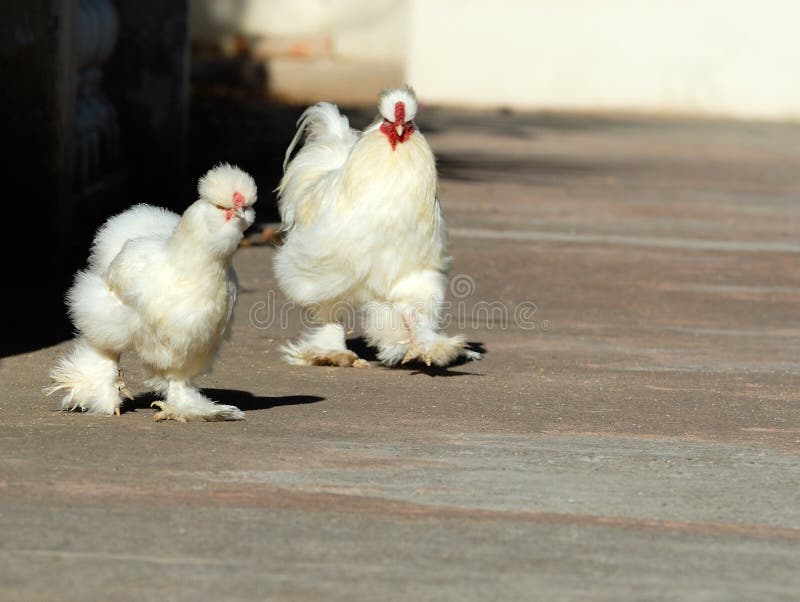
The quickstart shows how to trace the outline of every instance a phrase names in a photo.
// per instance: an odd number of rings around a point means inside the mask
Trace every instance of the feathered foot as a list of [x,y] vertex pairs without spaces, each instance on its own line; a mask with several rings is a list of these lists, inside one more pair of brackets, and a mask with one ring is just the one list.
[[449,365],[459,357],[463,356],[468,360],[481,360],[481,354],[465,347],[466,343],[464,337],[459,335],[450,337],[434,333],[427,335],[423,341],[412,340],[408,342],[408,348],[400,364],[405,364],[417,360],[423,362],[428,366],[434,364],[441,367]]
[[298,365],[314,365],[364,368],[370,364],[345,347],[345,329],[339,324],[329,323],[304,334],[299,341],[287,343],[281,348],[284,358],[288,363]]
[[174,420],[179,422],[200,421],[232,421],[244,419],[244,413],[235,406],[218,404],[207,398],[194,388],[182,382],[170,382],[166,389],[166,401],[159,400],[151,403],[151,407],[157,407],[160,411],[154,415],[154,421]]
[[191,421],[235,421],[244,419],[244,413],[234,406],[219,404],[215,404],[212,411],[199,412],[171,406],[166,401],[155,401],[151,403],[151,407],[157,407],[160,411],[156,412],[153,418],[156,421],[174,420],[183,423]]
[[121,389],[116,355],[96,348],[83,338],[78,338],[70,353],[60,359],[50,374],[53,384],[43,390],[48,395],[61,391],[66,392],[61,402],[61,409],[65,411],[84,411],[88,413],[103,415],[120,415],[121,400],[120,395],[121,390],[127,391],[123,384]]
[[399,314],[408,336],[403,340],[389,341],[379,345],[378,358],[387,365],[405,364],[414,361],[419,361],[424,363],[428,366],[434,365],[444,367],[454,362],[458,357],[465,357],[468,361],[481,359],[481,354],[466,347],[466,341],[462,335],[448,336],[439,332],[429,318],[410,309]]
[[368,367],[369,363],[358,357],[358,355],[349,350],[342,350],[334,349],[330,350],[317,349],[301,343],[297,344],[289,343],[282,347],[284,358],[288,363],[298,365],[330,366],[345,367]]

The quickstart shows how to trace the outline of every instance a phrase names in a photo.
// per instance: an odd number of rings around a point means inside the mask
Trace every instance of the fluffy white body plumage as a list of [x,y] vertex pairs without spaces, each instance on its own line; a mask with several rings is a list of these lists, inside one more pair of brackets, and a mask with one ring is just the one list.
[[160,208],[144,205],[136,206],[108,220],[96,234],[87,269],[79,272],[66,297],[70,315],[79,335],[71,352],[60,360],[50,374],[54,382],[47,392],[63,391],[62,410],[78,409],[99,414],[119,413],[124,386],[118,374],[118,355],[129,350],[137,355],[149,374],[149,382],[166,400],[156,403],[161,409],[156,419],[194,420],[241,420],[244,414],[234,406],[215,404],[191,385],[190,379],[209,368],[230,321],[236,298],[236,278],[230,262],[245,229],[253,222],[256,188],[251,176],[234,167],[220,164],[200,180],[200,198],[180,216]]
[[[297,135],[287,151],[287,159],[305,132],[305,144],[287,166],[278,190],[280,211],[287,236],[275,259],[276,276],[283,291],[293,300],[312,310],[319,325],[283,349],[289,363],[306,364],[359,365],[357,355],[347,350],[341,312],[362,317],[367,341],[378,349],[378,358],[387,365],[414,360],[445,366],[460,356],[478,360],[479,354],[466,348],[463,336],[449,337],[439,332],[439,319],[445,294],[448,263],[446,228],[438,200],[435,160],[427,141],[412,122],[417,102],[412,90],[406,88],[383,92],[380,101],[380,118],[362,133],[351,129],[347,120],[333,104],[321,103],[308,108],[299,121]],[[393,123],[398,102],[403,106],[404,123]],[[390,128],[406,139],[392,144]]]

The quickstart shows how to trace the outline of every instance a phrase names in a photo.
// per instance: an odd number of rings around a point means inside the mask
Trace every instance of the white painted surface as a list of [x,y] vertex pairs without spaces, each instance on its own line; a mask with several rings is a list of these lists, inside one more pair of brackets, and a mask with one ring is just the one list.
[[792,0],[558,0],[411,0],[408,78],[430,102],[488,107],[505,106],[540,109],[625,110],[782,118],[800,118],[800,36],[797,32],[800,4]]

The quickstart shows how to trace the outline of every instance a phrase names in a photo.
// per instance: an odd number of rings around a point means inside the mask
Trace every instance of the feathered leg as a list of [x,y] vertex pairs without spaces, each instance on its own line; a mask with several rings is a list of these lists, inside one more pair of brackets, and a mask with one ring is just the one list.
[[65,392],[61,405],[61,410],[82,410],[92,414],[111,415],[120,415],[121,391],[127,395],[127,390],[121,380],[118,365],[118,354],[94,347],[85,337],[79,337],[76,341],[71,351],[60,359],[50,374],[53,384],[45,389],[45,393],[49,395],[61,391]]
[[291,364],[302,365],[325,365],[345,367],[367,367],[368,363],[346,348],[344,326],[337,323],[330,322],[311,329],[302,335],[298,341],[285,344],[281,349],[287,362]]
[[368,342],[378,348],[378,358],[388,366],[417,360],[429,365],[446,366],[462,356],[469,360],[481,359],[481,354],[466,348],[466,340],[462,335],[448,336],[440,332],[440,322],[446,282],[443,274],[433,271],[421,271],[408,276],[394,286],[390,295],[391,302],[368,304],[366,332]]
[[218,404],[204,396],[186,380],[158,380],[154,381],[157,391],[165,396],[165,401],[154,401],[150,407],[157,407],[160,411],[153,416],[156,421],[169,420],[175,420],[180,422],[197,421],[213,421],[244,420],[244,413],[235,406]]
[[408,348],[402,360],[403,364],[417,360],[421,361],[428,365],[447,366],[462,355],[468,360],[481,360],[481,354],[466,348],[466,343],[464,335],[448,336],[439,332],[436,323],[427,315],[419,311],[414,307],[405,306],[400,313],[403,323],[409,335],[408,342]]
[[367,343],[378,350],[377,356],[379,361],[386,365],[395,365],[401,362],[408,352],[410,341],[410,335],[402,319],[400,310],[393,304],[387,303],[369,302],[364,308],[364,316],[365,320],[364,331]]

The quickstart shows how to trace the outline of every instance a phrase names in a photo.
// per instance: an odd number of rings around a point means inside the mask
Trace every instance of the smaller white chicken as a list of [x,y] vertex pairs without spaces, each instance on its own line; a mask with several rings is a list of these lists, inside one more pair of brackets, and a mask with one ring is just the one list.
[[236,298],[237,284],[231,261],[246,228],[253,223],[257,188],[251,176],[235,166],[221,163],[198,181],[199,198],[180,216],[164,209],[140,204],[108,220],[96,233],[87,269],[78,272],[66,298],[70,316],[79,334],[73,348],[51,371],[52,384],[46,393],[64,392],[61,410],[82,410],[93,414],[119,415],[123,392],[129,396],[119,373],[118,363],[121,352],[132,351],[138,356],[149,375],[148,383],[165,399],[151,404],[159,409],[154,420],[198,421],[243,420],[244,414],[234,406],[217,404],[203,395],[189,382],[192,377],[208,369],[230,322]]

